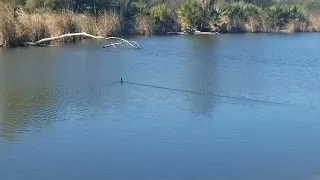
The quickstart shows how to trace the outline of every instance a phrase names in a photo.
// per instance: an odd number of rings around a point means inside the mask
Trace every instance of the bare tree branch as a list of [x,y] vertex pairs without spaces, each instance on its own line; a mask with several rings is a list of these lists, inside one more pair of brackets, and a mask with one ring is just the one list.
[[[111,37],[95,36],[84,32],[82,33],[74,33],[64,34],[56,37],[46,38],[40,40],[35,42],[27,42],[27,45],[38,46],[44,45],[42,44],[46,42],[55,41],[60,39],[67,38],[76,36],[80,36],[89,37],[95,39],[104,39],[110,41],[110,44],[104,45],[103,48],[109,47],[111,46],[115,48],[118,45],[124,46],[129,48],[142,49],[136,41],[131,41],[124,39],[116,37]],[[111,42],[114,41],[116,42]]]

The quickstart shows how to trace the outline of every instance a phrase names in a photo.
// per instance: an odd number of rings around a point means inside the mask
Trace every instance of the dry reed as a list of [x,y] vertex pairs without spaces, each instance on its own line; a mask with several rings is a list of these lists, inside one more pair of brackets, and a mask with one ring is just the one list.
[[117,34],[120,30],[120,19],[118,14],[113,11],[107,12],[106,10],[105,12],[99,15],[97,19],[97,35],[103,36],[105,37],[111,35]]
[[152,25],[152,23],[149,16],[144,15],[140,15],[140,14],[136,16],[135,21],[135,30],[137,34],[142,35],[151,35],[153,30]]
[[[16,18],[13,14],[14,10],[11,6],[4,4],[0,4],[0,46],[11,47],[21,46],[26,45],[26,42],[35,41],[44,38],[57,36],[68,33],[85,32],[95,35],[104,36],[114,35],[119,32],[119,16],[114,12],[104,12],[95,17],[93,15],[76,13],[67,10],[59,12],[39,12],[29,13],[25,11],[21,10]],[[73,38],[72,40],[77,40]]]
[[320,14],[314,14],[316,13],[312,14],[309,16],[309,20],[311,24],[310,26],[311,30],[309,31],[313,31],[320,32]]

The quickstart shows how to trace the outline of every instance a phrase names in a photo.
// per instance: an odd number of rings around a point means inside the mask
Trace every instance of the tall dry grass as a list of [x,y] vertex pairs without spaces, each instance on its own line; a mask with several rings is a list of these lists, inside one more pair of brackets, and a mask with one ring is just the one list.
[[[21,10],[16,18],[13,14],[14,10],[11,6],[4,4],[0,4],[0,46],[11,47],[21,46],[26,45],[26,42],[33,42],[42,39],[42,38],[58,36],[67,33],[84,32],[95,35],[106,36],[117,34],[120,29],[119,16],[113,12],[102,12],[99,16],[95,17],[89,14],[80,14],[65,10],[60,12],[41,12],[29,13],[25,11]],[[70,40],[77,40],[75,37]]]
[[299,20],[297,19],[298,20],[293,20],[288,23],[285,28],[286,32],[290,33],[301,32],[306,32],[310,31],[308,29],[308,23],[304,21]]
[[263,18],[257,17],[249,17],[249,18],[245,20],[240,18],[231,18],[226,16],[222,16],[213,24],[211,24],[211,26],[214,31],[218,31],[226,33],[241,33],[246,32],[251,33],[255,33],[270,32],[270,26]]
[[153,32],[152,23],[150,17],[146,15],[138,14],[135,18],[135,23],[134,23],[135,25],[134,26],[136,34],[143,35],[151,35]]
[[17,39],[21,39],[24,33],[22,30],[21,25],[18,23],[16,23],[13,13],[12,14],[13,10],[10,5],[4,4],[0,4],[0,46],[17,46],[21,43],[20,42],[15,40]]
[[311,14],[309,17],[309,20],[311,24],[310,26],[311,30],[309,31],[313,31],[320,32],[320,13],[313,13],[315,14]]
[[117,34],[120,30],[120,18],[118,14],[113,11],[107,12],[106,10],[104,13],[100,14],[97,20],[97,26],[96,30],[97,30],[96,34],[102,36],[106,37],[107,36]]

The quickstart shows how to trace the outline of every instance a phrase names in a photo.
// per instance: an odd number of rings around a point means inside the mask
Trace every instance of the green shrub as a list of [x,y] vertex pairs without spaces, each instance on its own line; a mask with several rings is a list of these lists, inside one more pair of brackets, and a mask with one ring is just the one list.
[[235,2],[237,3],[232,3],[229,5],[221,8],[219,15],[226,16],[233,19],[240,19],[246,21],[251,17],[263,16],[265,13],[263,9],[257,5],[243,2]]
[[176,22],[173,17],[173,12],[169,11],[168,4],[160,4],[156,6],[155,6],[150,9],[150,17],[152,24],[153,27],[153,31],[158,34],[166,33],[166,32],[175,30]]
[[201,22],[203,11],[204,10],[200,7],[202,6],[194,0],[188,0],[180,6],[179,13],[182,25],[184,28],[193,29],[197,29],[197,27]]
[[267,20],[267,16],[263,8],[255,4],[248,3],[241,1],[240,2],[236,2],[229,4],[224,4],[219,10],[219,19],[217,25],[220,28],[219,31],[224,32],[263,32],[267,31],[268,27]]
[[140,2],[133,2],[129,7],[125,13],[125,18],[127,19],[131,19],[135,17],[135,16],[139,14],[140,15],[149,15],[150,13],[150,7],[149,9],[148,4]]
[[30,11],[34,11],[39,9],[52,10],[54,5],[54,1],[52,0],[26,0],[26,6],[25,4],[26,9]]
[[282,4],[276,4],[266,9],[269,19],[274,27],[278,27],[281,28],[285,26],[290,22],[294,20],[305,21],[306,21],[305,16],[304,18],[303,12],[301,7],[296,5]]

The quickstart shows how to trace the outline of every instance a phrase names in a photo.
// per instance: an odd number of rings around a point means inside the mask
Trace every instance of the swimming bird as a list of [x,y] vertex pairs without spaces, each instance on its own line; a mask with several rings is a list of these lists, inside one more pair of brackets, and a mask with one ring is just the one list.
[[121,77],[121,82],[120,80],[121,84],[123,83],[123,79]]

